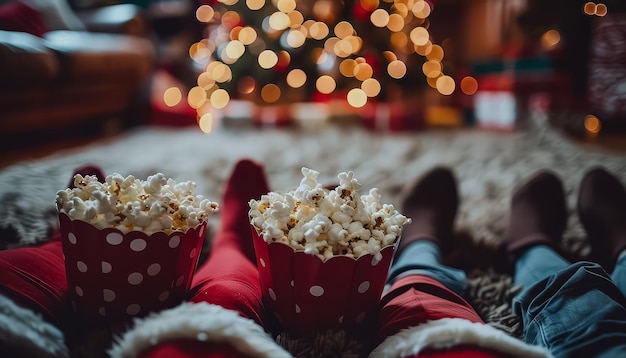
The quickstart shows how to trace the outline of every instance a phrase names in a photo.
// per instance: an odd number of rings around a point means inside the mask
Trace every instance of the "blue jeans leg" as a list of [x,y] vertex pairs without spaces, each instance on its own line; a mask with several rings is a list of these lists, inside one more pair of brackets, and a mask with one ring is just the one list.
[[[534,283],[527,286],[513,301],[513,312],[521,317],[524,328],[524,340],[530,344],[543,346],[549,349],[555,357],[626,357],[626,299],[602,267],[596,263],[578,262],[548,275]],[[526,267],[533,274],[521,275],[520,281],[528,282],[532,276],[540,277],[543,271],[534,272],[533,267]],[[544,261],[546,267],[553,264]]]
[[626,255],[622,255],[618,260],[615,267],[611,277],[624,296],[626,296]]
[[551,248],[543,245],[538,245],[529,248],[515,263],[514,283],[523,287],[527,287],[548,276],[559,270],[566,268],[570,263]]
[[441,252],[439,247],[431,241],[425,240],[417,240],[406,247],[392,265],[389,274],[385,291],[391,286],[395,280],[411,275],[422,275],[430,277],[441,283],[453,291],[461,297],[465,297],[466,282],[466,276],[464,271],[441,264]]

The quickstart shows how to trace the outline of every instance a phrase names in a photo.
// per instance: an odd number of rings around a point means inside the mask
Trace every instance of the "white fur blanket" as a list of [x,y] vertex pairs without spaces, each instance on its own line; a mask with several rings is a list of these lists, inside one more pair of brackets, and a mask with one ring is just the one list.
[[[290,189],[297,185],[301,177],[300,168],[306,166],[320,171],[322,181],[335,182],[337,172],[352,170],[366,189],[378,187],[385,201],[399,205],[402,190],[430,168],[440,165],[452,167],[458,179],[461,198],[457,227],[468,232],[474,242],[491,248],[501,237],[506,224],[510,197],[515,187],[535,172],[547,168],[557,173],[564,180],[570,211],[570,218],[564,243],[566,250],[582,254],[586,252],[585,237],[574,211],[579,182],[587,169],[600,164],[626,181],[626,162],[624,156],[585,147],[570,141],[540,120],[534,120],[527,130],[510,133],[498,133],[469,129],[424,131],[415,133],[391,133],[375,132],[353,126],[349,127],[329,125],[317,130],[252,128],[234,129],[222,128],[211,134],[204,134],[195,128],[141,128],[133,130],[118,138],[75,150],[55,154],[43,159],[10,166],[0,171],[0,250],[38,243],[47,237],[56,224],[54,201],[56,191],[66,186],[74,169],[86,163],[98,164],[107,173],[133,174],[140,179],[159,171],[178,181],[191,180],[197,183],[199,192],[219,202],[223,185],[235,162],[244,156],[264,163],[272,189]],[[509,309],[510,298],[516,291],[507,276],[497,274],[484,267],[478,267],[481,271],[470,275],[470,296],[483,316],[490,322],[514,334],[517,324]],[[466,254],[464,261],[469,267],[482,261]]]

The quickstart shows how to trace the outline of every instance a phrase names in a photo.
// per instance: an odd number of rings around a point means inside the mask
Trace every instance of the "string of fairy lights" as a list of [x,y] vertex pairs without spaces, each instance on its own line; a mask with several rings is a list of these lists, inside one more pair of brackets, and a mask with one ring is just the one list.
[[[327,18],[333,9],[320,3],[313,6],[313,18],[308,19],[299,11],[295,0],[245,0],[245,11],[257,11],[265,7],[271,7],[273,12],[263,19],[261,28],[241,24],[242,14],[230,8],[240,0],[221,0],[214,5],[201,5],[196,12],[197,21],[215,25],[206,38],[192,45],[189,54],[195,62],[206,65],[198,77],[196,86],[190,89],[187,98],[189,105],[197,110],[201,122],[203,116],[210,116],[212,109],[221,109],[228,105],[232,94],[223,88],[226,83],[237,81],[236,87],[240,94],[249,94],[257,90],[263,102],[270,104],[280,100],[284,88],[275,83],[259,84],[251,75],[236,79],[231,68],[248,52],[256,58],[256,64],[250,64],[269,71],[277,67],[288,68],[285,79],[290,88],[299,89],[312,80],[317,91],[322,94],[333,94],[337,89],[338,76],[357,80],[358,85],[348,90],[346,96],[347,103],[354,108],[363,107],[369,99],[378,96],[381,91],[381,82],[375,75],[375,69],[362,54],[364,41],[353,25],[347,21],[340,21],[331,27],[325,22],[317,19]],[[407,66],[404,60],[409,54],[415,53],[426,57],[422,69],[429,85],[444,95],[452,94],[456,87],[454,79],[443,72],[444,49],[440,46],[432,43],[427,26],[431,8],[426,0],[388,0],[385,8],[380,6],[379,0],[360,0],[359,5],[370,13],[369,20],[374,27],[388,30],[391,49],[383,52],[386,62],[386,75],[394,79],[401,79],[407,75]],[[292,62],[290,50],[301,48],[308,40],[321,44],[312,51],[312,60],[320,75],[310,79],[312,74],[295,65],[290,68]],[[280,48],[269,48],[260,35],[261,30],[266,36],[279,39]],[[334,67],[338,69],[338,73],[333,72]]]

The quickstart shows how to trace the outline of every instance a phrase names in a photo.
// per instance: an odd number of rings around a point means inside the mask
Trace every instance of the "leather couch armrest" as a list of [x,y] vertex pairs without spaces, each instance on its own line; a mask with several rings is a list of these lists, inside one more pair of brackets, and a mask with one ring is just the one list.
[[97,32],[114,33],[144,37],[148,36],[148,23],[144,13],[144,9],[134,4],[121,4],[81,10],[76,10],[76,14],[84,23],[88,31]]

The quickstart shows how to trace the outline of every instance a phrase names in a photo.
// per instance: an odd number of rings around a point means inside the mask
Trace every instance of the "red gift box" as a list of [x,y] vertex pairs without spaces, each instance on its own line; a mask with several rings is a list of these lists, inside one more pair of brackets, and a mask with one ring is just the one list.
[[385,284],[396,246],[391,244],[381,250],[382,259],[378,260],[371,254],[363,255],[357,259],[345,256],[335,256],[325,261],[318,257],[293,248],[283,243],[277,242],[267,244],[252,226],[258,268],[264,303],[274,313],[285,330],[293,335],[298,335],[326,329],[349,329],[362,322],[366,317],[378,304]]
[[125,233],[113,228],[100,229],[86,222],[78,220],[71,220],[67,214],[59,212],[59,218],[69,295],[74,311],[84,318],[94,319],[121,320],[174,306],[182,302],[190,287],[192,278],[199,258],[206,228],[206,222],[188,230],[184,233],[179,231],[169,233],[159,232],[149,235],[140,231],[131,231]]

